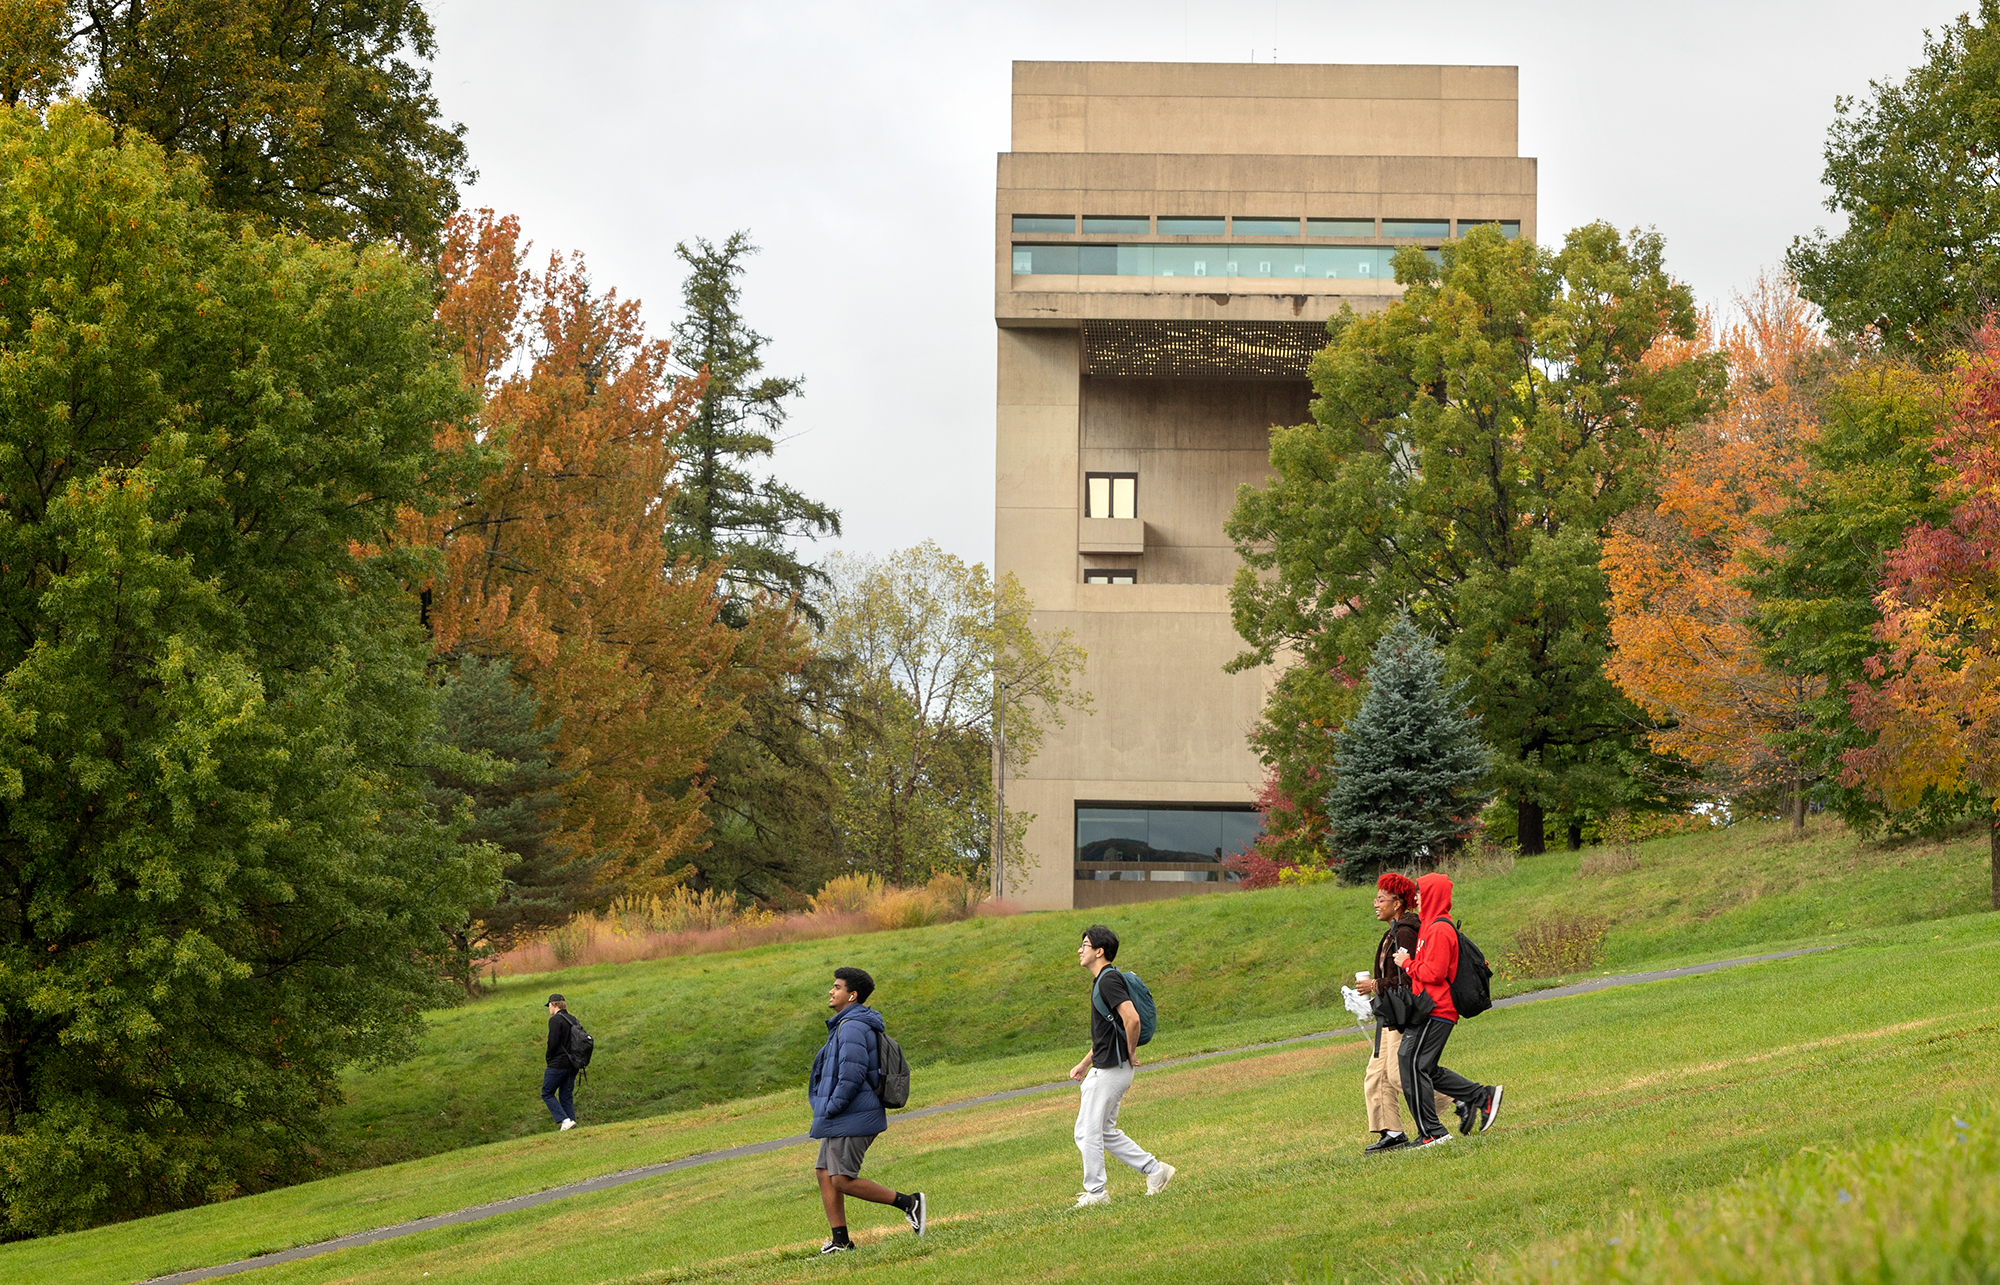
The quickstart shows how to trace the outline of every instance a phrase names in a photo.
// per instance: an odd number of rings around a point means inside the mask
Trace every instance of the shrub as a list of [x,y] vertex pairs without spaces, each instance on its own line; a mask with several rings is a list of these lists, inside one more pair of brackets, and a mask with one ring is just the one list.
[[1504,955],[1501,972],[1510,979],[1558,977],[1589,970],[1602,962],[1607,922],[1601,917],[1552,918],[1531,922],[1517,933],[1513,947]]

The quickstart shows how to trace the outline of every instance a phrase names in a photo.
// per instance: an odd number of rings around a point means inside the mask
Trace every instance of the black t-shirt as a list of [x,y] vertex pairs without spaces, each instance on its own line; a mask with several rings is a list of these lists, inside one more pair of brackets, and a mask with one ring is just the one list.
[[[1091,1003],[1092,1066],[1098,1068],[1115,1068],[1130,1062],[1123,1019],[1119,1014],[1120,1006],[1130,1001],[1130,993],[1121,973],[1115,966],[1106,966],[1094,982],[1096,998]],[[1100,1010],[1097,1000],[1101,1000],[1104,1012]]]

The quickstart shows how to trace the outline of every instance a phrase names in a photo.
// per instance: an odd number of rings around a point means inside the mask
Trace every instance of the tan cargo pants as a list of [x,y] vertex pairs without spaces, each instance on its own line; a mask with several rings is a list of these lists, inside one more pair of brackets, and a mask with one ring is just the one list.
[[[1368,1062],[1364,1074],[1364,1097],[1368,1118],[1368,1128],[1370,1132],[1402,1131],[1400,1112],[1402,1090],[1398,1058],[1403,1033],[1389,1027],[1380,1030],[1375,1053]],[[1446,1118],[1456,1105],[1452,1100],[1440,1093],[1433,1095],[1441,1118]]]

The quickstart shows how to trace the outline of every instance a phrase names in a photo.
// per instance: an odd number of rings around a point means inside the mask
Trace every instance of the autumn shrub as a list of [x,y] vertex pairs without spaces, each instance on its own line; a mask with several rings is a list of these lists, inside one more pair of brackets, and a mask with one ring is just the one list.
[[879,876],[868,873],[854,873],[836,877],[825,884],[820,891],[808,900],[812,912],[835,912],[855,914],[863,913],[883,896],[884,885]]
[[1512,948],[1503,956],[1501,973],[1511,979],[1558,977],[1588,970],[1602,963],[1607,922],[1602,916],[1549,917],[1531,922],[1517,933]]

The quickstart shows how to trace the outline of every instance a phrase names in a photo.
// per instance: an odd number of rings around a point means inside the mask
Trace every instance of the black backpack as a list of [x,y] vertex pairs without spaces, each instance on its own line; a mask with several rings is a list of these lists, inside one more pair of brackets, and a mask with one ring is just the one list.
[[1458,968],[1450,984],[1451,1001],[1461,1019],[1479,1015],[1492,1007],[1490,991],[1491,970],[1482,951],[1458,927],[1456,922],[1447,917],[1442,921],[1452,924],[1459,940]]
[[878,1032],[876,1036],[878,1045],[878,1066],[880,1082],[877,1095],[884,1108],[893,1109],[906,1107],[910,1094],[910,1067],[898,1043],[884,1032]]
[[573,1015],[565,1013],[569,1023],[566,1052],[574,1068],[580,1072],[588,1068],[594,1049],[594,1039]]

